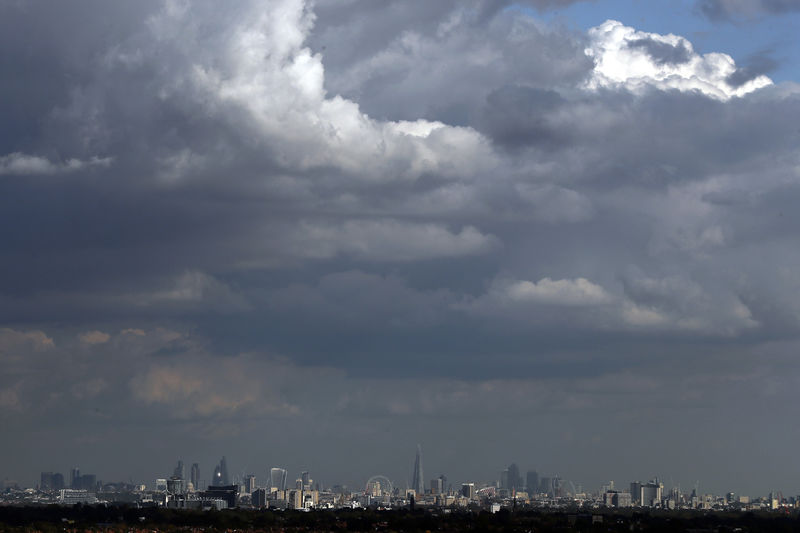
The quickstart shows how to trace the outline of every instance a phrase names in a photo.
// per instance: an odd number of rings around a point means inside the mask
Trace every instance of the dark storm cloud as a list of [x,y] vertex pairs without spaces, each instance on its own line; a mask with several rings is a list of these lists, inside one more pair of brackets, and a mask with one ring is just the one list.
[[713,20],[728,20],[740,17],[750,17],[765,13],[770,14],[780,14],[800,10],[800,5],[794,0],[698,0],[696,6],[704,15]]
[[[798,334],[796,227],[798,92],[789,84],[749,93],[745,82],[768,70],[765,62],[737,67],[720,56],[705,58],[614,23],[587,35],[544,23],[499,1],[470,6],[454,2],[316,4],[288,1],[239,3],[221,13],[213,3],[112,5],[104,2],[60,5],[3,4],[0,114],[10,126],[0,133],[0,356],[6,371],[0,379],[0,416],[21,438],[5,445],[13,453],[37,430],[80,456],[84,437],[122,446],[143,432],[152,447],[166,434],[165,453],[179,453],[198,434],[208,450],[232,440],[277,439],[275,450],[298,462],[297,447],[331,438],[330,449],[349,454],[352,434],[394,451],[417,439],[420,424],[476,442],[471,427],[495,431],[497,413],[538,422],[519,439],[526,444],[542,431],[569,430],[548,412],[602,435],[598,418],[634,435],[625,419],[643,423],[675,451],[669,432],[680,427],[704,428],[701,410],[734,405],[742,416],[756,415],[763,404],[792,397],[796,364],[790,355]],[[637,53],[636,70],[619,77],[614,59]],[[549,451],[557,462],[582,455],[577,444]],[[271,422],[286,428],[286,435],[264,435]],[[154,476],[153,466],[139,459],[135,466]],[[595,437],[582,429],[574,438],[584,443]],[[114,32],[104,32],[99,20],[113,21]],[[663,428],[647,418],[658,409]],[[606,473],[583,463],[598,480]],[[351,475],[333,465],[329,476]],[[604,450],[617,445],[598,437]]]

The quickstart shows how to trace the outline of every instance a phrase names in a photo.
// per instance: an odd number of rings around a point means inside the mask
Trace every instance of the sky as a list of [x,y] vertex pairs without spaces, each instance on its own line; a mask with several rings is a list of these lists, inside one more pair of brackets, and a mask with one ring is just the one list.
[[796,391],[800,385],[800,213],[800,58],[796,36],[800,5],[792,0],[578,1],[269,0],[108,2],[97,0],[54,2],[0,0],[0,478],[33,485],[42,471],[96,473],[100,479],[145,482],[169,475],[178,459],[199,465],[206,480],[223,454],[232,474],[254,473],[261,483],[272,466],[359,488],[371,475],[384,474],[401,487],[410,481],[417,444],[422,444],[426,477],[445,474],[451,482],[495,480],[511,462],[595,490],[612,479],[620,486],[658,476],[670,487],[758,495],[774,490],[798,494]]

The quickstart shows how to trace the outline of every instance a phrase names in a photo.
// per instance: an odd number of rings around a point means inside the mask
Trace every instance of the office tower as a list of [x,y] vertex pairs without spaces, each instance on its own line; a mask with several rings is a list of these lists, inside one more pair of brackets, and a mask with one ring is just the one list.
[[199,490],[199,463],[193,463],[191,469],[191,482],[195,490]]
[[641,491],[642,483],[638,481],[630,482],[630,492],[632,500],[633,505],[641,505],[642,501],[641,500]]
[[220,470],[222,481],[222,485],[226,486],[230,485],[230,480],[228,472],[227,464],[225,456],[223,456],[220,462]]
[[509,477],[509,473],[508,469],[505,469],[501,472],[499,486],[498,488],[503,489],[508,489],[510,488]]
[[417,449],[412,480],[412,488],[418,495],[422,495],[425,493],[424,488],[423,459],[422,458],[421,445],[418,444]]
[[522,486],[522,481],[519,469],[516,464],[512,463],[508,468],[508,474],[509,488],[513,490],[521,490]]
[[41,472],[40,484],[39,489],[42,491],[53,490],[54,480],[53,481],[54,474],[51,472]]
[[431,494],[436,495],[444,493],[443,480],[440,476],[431,480],[430,484],[431,490]]
[[301,481],[302,485],[304,488],[309,486],[310,484],[310,476],[308,471],[303,471],[301,474]]
[[267,503],[268,491],[265,489],[257,489],[251,493],[251,502],[254,507],[258,508],[262,508],[267,507]]
[[185,479],[185,470],[184,465],[182,460],[179,460],[175,469],[174,470],[173,477],[179,479]]
[[72,468],[70,475],[70,488],[77,489],[81,487],[79,487],[80,479],[80,472],[79,468]]
[[270,470],[270,491],[281,491],[286,489],[286,483],[287,473],[285,469],[275,467]]
[[250,474],[250,475],[245,476],[244,484],[246,493],[251,494],[256,490],[256,479],[255,475]]
[[540,477],[540,487],[539,492],[546,494],[548,496],[553,496],[553,491],[552,478],[548,477]]
[[53,485],[52,489],[55,490],[60,490],[65,488],[64,483],[64,476],[60,473],[54,473],[53,478]]
[[528,492],[531,496],[539,491],[539,477],[537,471],[528,471],[526,475],[526,488]]
[[663,484],[662,484],[656,479],[645,484],[641,485],[641,490],[640,505],[647,507],[653,507],[661,504]]
[[471,500],[475,498],[476,491],[475,490],[475,483],[462,483],[461,494],[462,496]]

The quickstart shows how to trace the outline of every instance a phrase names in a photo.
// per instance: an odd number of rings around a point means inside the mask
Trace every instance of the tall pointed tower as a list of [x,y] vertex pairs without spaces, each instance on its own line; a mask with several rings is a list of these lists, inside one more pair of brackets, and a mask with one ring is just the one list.
[[412,489],[419,495],[424,494],[424,482],[423,463],[421,445],[418,444],[417,449],[412,482]]

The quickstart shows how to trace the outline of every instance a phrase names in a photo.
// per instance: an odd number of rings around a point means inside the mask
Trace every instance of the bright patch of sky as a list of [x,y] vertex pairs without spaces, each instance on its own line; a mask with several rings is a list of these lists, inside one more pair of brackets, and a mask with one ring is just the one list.
[[727,53],[741,66],[746,66],[751,59],[765,56],[775,61],[774,70],[765,73],[776,82],[787,81],[800,81],[800,41],[797,37],[797,30],[800,26],[800,12],[777,15],[762,15],[757,18],[732,22],[710,20],[697,10],[695,0],[599,0],[572,4],[568,7],[544,13],[531,13],[536,17],[551,22],[557,22],[587,30],[600,24],[609,19],[617,20],[638,30],[663,34],[673,33],[688,38],[698,53],[719,52]]

